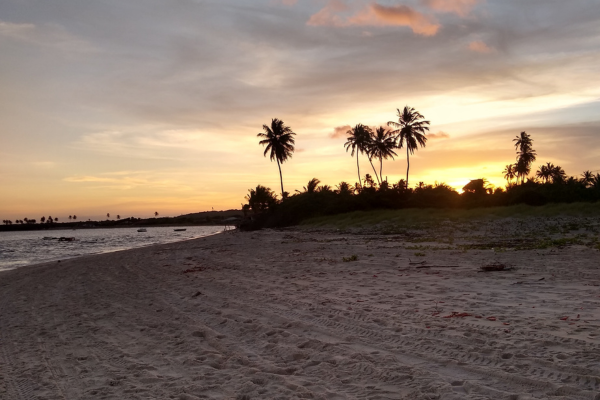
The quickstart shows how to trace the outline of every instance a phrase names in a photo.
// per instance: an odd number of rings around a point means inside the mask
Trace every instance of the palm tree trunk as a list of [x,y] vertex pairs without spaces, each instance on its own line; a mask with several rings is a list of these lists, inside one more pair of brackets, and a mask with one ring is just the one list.
[[376,170],[372,162],[371,156],[370,158],[369,156],[369,161],[373,169],[375,175],[378,182],[379,184],[380,182],[380,181]]
[[284,195],[283,182],[282,177],[282,173],[280,164],[279,159],[277,159],[278,169],[279,167],[280,179],[281,185],[282,199],[283,201]]
[[382,168],[382,157],[380,157],[380,174],[381,180],[383,183]]
[[407,145],[407,166],[406,183],[406,188],[408,188],[409,182],[408,184],[409,171],[410,165],[409,158],[409,154],[408,143]]
[[361,182],[360,173],[359,161],[358,154],[359,156],[359,152],[357,149],[357,163],[358,179],[358,183],[361,187],[362,186]]

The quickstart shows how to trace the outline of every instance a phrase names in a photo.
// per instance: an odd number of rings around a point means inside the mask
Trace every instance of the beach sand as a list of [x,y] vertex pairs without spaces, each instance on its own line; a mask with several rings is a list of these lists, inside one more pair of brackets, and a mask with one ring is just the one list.
[[[281,231],[235,232],[189,241],[43,264],[0,273],[0,398],[9,400],[32,399],[533,399],[600,399],[600,252],[592,247],[579,245],[516,250],[505,239],[501,248],[466,247],[426,241],[406,243],[407,234],[386,235],[295,229]],[[480,272],[480,266],[497,263],[516,268],[510,271]],[[506,232],[492,227],[487,235],[506,238]],[[463,242],[481,243],[481,235]],[[356,254],[357,261],[342,261]]]

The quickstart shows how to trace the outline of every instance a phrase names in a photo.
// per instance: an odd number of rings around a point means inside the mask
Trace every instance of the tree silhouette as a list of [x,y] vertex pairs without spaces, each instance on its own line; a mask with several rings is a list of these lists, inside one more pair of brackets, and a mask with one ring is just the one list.
[[427,137],[425,135],[426,131],[428,131],[430,122],[422,119],[425,117],[413,108],[405,105],[403,111],[397,110],[399,121],[397,122],[392,121],[388,122],[388,126],[396,128],[391,134],[395,135],[398,142],[398,149],[406,145],[407,155],[407,166],[406,183],[408,186],[409,178],[408,180],[410,167],[409,154],[414,154],[415,150],[417,150],[419,145],[422,147],[426,146]]
[[121,216],[120,218],[120,215],[117,215],[116,219],[117,217],[117,220],[120,220]]
[[347,140],[344,146],[345,146],[346,151],[351,150],[351,156],[353,156],[356,151],[357,163],[358,182],[361,182],[360,174],[359,157],[359,152],[367,152],[371,141],[371,129],[364,125],[359,123],[353,128],[347,131]]
[[294,147],[295,141],[292,135],[296,135],[290,127],[286,126],[282,120],[276,119],[272,119],[271,126],[263,125],[264,133],[259,133],[257,136],[264,139],[259,142],[260,145],[266,146],[264,153],[265,157],[270,150],[270,161],[276,160],[280,175],[282,198],[286,197],[283,187],[283,182],[281,168],[280,164],[291,158],[294,151]]
[[588,170],[586,171],[584,171],[581,176],[582,176],[581,181],[584,185],[585,187],[589,187],[593,185],[594,181],[594,176],[592,172]]
[[337,189],[336,192],[341,195],[349,195],[353,193],[354,191],[353,187],[349,184],[346,182],[342,181],[337,185]]
[[44,223],[46,219],[45,216],[44,216],[40,218],[40,222],[43,223]]
[[517,175],[521,180],[521,184],[523,184],[526,176],[528,176],[531,170],[531,165],[536,159],[536,153],[534,149],[533,151],[532,144],[533,140],[531,138],[527,133],[523,131],[513,140],[515,143],[515,148],[517,151],[517,162],[516,169]]
[[157,212],[154,213],[155,217],[156,217],[160,214]]
[[107,219],[110,218],[110,213],[107,213],[106,215]]
[[314,193],[317,189],[319,184],[321,183],[319,179],[315,178],[314,178],[310,180],[304,188],[304,192],[307,193]]
[[540,166],[536,172],[536,177],[540,179],[545,183],[549,182],[552,176],[555,169],[555,167],[552,163],[548,162],[546,163],[548,164]]
[[370,157],[378,158],[380,162],[379,183],[383,182],[382,169],[382,159],[395,158],[393,157],[398,155],[392,150],[396,147],[395,143],[395,139],[392,133],[384,127],[379,126],[372,136],[372,139],[369,148],[369,153]]
[[277,202],[276,196],[273,191],[269,188],[265,187],[261,185],[257,185],[256,189],[249,189],[249,194],[245,196],[248,201],[248,205],[251,210],[255,213],[261,213],[273,207]]
[[516,170],[514,165],[512,164],[507,164],[503,172],[504,173],[504,177],[508,182],[510,184],[513,178],[514,179],[516,176]]
[[73,215],[73,220],[76,220],[77,218],[77,216],[75,215]]

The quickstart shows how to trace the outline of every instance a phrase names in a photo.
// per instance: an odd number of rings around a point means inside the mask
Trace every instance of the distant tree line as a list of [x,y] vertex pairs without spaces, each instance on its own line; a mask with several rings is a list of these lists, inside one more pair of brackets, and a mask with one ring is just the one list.
[[[263,125],[265,132],[258,135],[264,139],[259,143],[267,146],[264,156],[270,151],[270,159],[278,161],[281,183],[281,200],[271,189],[261,185],[249,190],[242,208],[245,215],[250,217],[243,227],[251,230],[266,226],[284,226],[296,224],[304,219],[316,216],[382,208],[469,208],[526,204],[535,206],[553,202],[594,202],[600,200],[600,173],[585,171],[578,177],[568,177],[562,168],[549,162],[542,166],[531,176],[532,167],[538,156],[533,147],[533,140],[529,134],[522,132],[513,140],[516,152],[516,162],[505,167],[504,176],[507,181],[506,188],[493,188],[485,178],[473,179],[463,187],[461,194],[445,183],[426,184],[420,181],[413,189],[408,184],[410,163],[408,156],[420,147],[425,147],[429,122],[413,108],[406,106],[402,111],[398,109],[399,122],[388,122],[396,130],[390,131],[383,127],[373,130],[362,123],[347,131],[348,137],[345,148],[353,157],[356,152],[358,180],[354,185],[342,181],[334,187],[322,185],[318,178],[311,179],[303,189],[291,195],[283,190],[281,163],[291,158],[294,150],[294,132],[280,120],[273,118],[271,126]],[[395,149],[406,148],[407,160],[407,177],[391,184],[382,176],[383,160],[397,156]],[[369,174],[360,175],[359,154],[365,154],[371,164],[375,178]],[[379,160],[379,170],[373,165],[373,160]]]

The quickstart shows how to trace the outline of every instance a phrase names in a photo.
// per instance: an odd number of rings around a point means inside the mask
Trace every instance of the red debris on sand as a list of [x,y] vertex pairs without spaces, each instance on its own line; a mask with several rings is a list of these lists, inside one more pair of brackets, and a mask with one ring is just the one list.
[[452,312],[452,314],[445,316],[442,317],[445,318],[461,318],[465,317],[472,316],[472,314],[466,313],[464,313]]
[[479,319],[483,317],[479,315],[475,315],[477,316],[474,316],[474,318],[478,318]]
[[378,277],[376,276],[378,275],[373,275],[374,278]]
[[496,317],[492,316],[488,317],[486,319],[491,321],[495,321],[497,320]]
[[505,322],[502,324],[506,325],[510,325],[510,323]]
[[565,321],[568,320],[569,317],[567,316],[563,317],[562,317],[559,319]]

